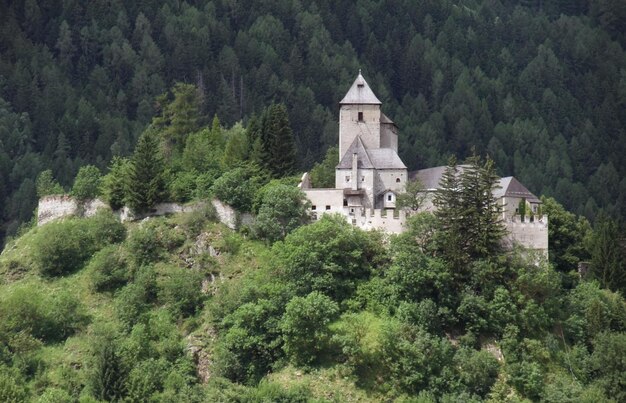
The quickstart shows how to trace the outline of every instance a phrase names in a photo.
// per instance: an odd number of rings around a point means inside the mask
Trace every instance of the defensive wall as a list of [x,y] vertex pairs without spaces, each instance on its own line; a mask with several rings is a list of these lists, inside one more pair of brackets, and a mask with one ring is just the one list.
[[[46,196],[40,199],[38,204],[37,225],[43,225],[51,221],[62,218],[71,216],[82,217],[90,217],[96,214],[97,211],[101,209],[111,210],[108,204],[99,199],[95,199],[79,202],[74,198],[68,195],[56,195],[54,196]],[[205,203],[198,203],[185,204],[173,203],[160,203],[156,205],[152,211],[139,217],[135,216],[127,206],[121,209],[113,212],[122,222],[143,218],[150,216],[159,216],[171,214],[197,211],[205,207]],[[214,199],[210,202],[215,209],[218,220],[233,230],[242,225],[250,225],[253,221],[253,216],[247,213],[241,214],[231,207],[217,199]]]

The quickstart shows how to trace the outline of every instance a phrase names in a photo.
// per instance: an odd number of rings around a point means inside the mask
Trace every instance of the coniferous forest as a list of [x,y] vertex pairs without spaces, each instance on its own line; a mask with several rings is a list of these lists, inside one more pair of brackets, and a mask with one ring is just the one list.
[[357,2],[243,1],[26,1],[5,1],[0,2],[0,202],[4,233],[12,234],[31,217],[37,200],[36,176],[46,169],[68,190],[81,165],[92,164],[104,171],[112,157],[130,155],[140,134],[160,109],[156,98],[174,87],[175,82],[194,84],[200,93],[200,124],[209,124],[215,115],[227,127],[241,120],[246,127],[251,117],[274,102],[286,104],[296,143],[299,169],[309,169],[337,139],[337,104],[361,68],[389,115],[400,127],[400,154],[411,170],[444,164],[452,153],[462,160],[472,147],[494,159],[501,175],[514,175],[535,193],[554,197],[570,210],[593,220],[600,210],[617,218],[626,215],[626,165],[621,160],[626,153],[626,57],[625,53],[626,9],[621,2],[603,0],[547,1],[361,1]]
[[[626,402],[626,252],[622,226],[626,211],[626,83],[626,5],[610,0],[325,1],[158,1],[0,0],[0,273],[0,401],[67,402],[307,402],[311,401],[490,402]],[[333,186],[337,158],[338,104],[360,70],[399,129],[400,155],[410,170],[449,164],[433,200],[438,211],[412,214],[404,234],[394,235],[357,229],[340,217],[326,216],[311,223],[309,201],[295,185],[307,169],[315,186]],[[493,191],[499,176],[514,175],[543,200],[540,213],[549,216],[549,258],[502,244],[504,232]],[[140,219],[162,201],[195,204],[195,211],[122,223],[108,210],[87,218],[71,217],[36,227],[34,216],[39,196],[69,194],[81,208],[96,196],[116,210],[126,205]],[[255,217],[230,228],[220,222],[212,197]],[[397,199],[415,212],[424,198],[418,181]]]

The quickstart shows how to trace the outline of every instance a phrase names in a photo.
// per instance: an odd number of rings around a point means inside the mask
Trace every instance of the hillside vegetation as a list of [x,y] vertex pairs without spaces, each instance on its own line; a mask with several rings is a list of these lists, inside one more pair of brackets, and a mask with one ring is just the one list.
[[[479,401],[617,402],[625,399],[626,326],[624,282],[605,282],[611,275],[623,274],[623,268],[611,266],[605,236],[613,236],[609,227],[586,233],[587,241],[567,237],[568,231],[582,222],[551,200],[545,200],[548,213],[562,220],[550,228],[563,250],[554,249],[559,261],[575,259],[576,251],[592,254],[594,267],[583,280],[565,266],[555,266],[525,251],[503,251],[494,241],[499,236],[496,228],[481,242],[467,225],[447,221],[453,206],[441,201],[439,214],[422,213],[411,217],[409,231],[396,237],[357,229],[340,217],[325,216],[312,224],[289,227],[277,235],[243,227],[237,233],[215,222],[212,209],[121,224],[107,211],[87,219],[69,218],[34,228],[9,243],[0,258],[0,400],[48,402],[145,401],[189,402],[332,401],[377,401],[393,399],[424,402]],[[276,182],[263,192],[267,194],[290,187]]]
[[593,0],[562,1],[556,0],[377,1],[348,2],[283,0],[269,2],[247,1],[72,1],[0,1],[0,211],[5,230],[14,235],[20,223],[30,220],[37,198],[36,177],[48,168],[67,191],[80,167],[89,163],[103,170],[114,156],[128,156],[150,120],[164,111],[156,98],[182,81],[198,88],[200,125],[205,127],[216,114],[227,128],[242,119],[245,127],[273,102],[285,104],[294,131],[298,169],[307,169],[337,142],[337,105],[360,68],[383,103],[385,111],[400,127],[400,155],[411,169],[442,165],[453,152],[462,161],[474,145],[480,154],[491,154],[502,175],[515,175],[533,192],[554,197],[571,210],[593,220],[601,208],[615,217],[625,217],[626,173],[622,159],[626,152],[626,57],[624,52],[626,12],[621,1]]

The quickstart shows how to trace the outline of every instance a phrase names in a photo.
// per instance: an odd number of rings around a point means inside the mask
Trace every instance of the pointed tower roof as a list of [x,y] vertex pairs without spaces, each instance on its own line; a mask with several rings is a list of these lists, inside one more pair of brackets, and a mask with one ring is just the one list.
[[356,79],[347,93],[340,103],[341,105],[348,104],[375,104],[380,105],[381,101],[377,98],[363,77],[359,69],[359,73]]
[[352,166],[352,158],[353,154],[357,154],[358,166],[359,169],[371,169],[375,167],[371,160],[361,139],[360,135],[357,135],[355,139],[351,145],[345,153],[340,162],[335,168],[342,169],[350,169]]

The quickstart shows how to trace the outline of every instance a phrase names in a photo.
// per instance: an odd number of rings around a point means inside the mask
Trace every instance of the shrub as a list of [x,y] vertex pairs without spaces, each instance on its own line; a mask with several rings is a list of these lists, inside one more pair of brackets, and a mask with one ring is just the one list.
[[172,201],[184,203],[189,201],[192,199],[195,192],[196,184],[196,172],[177,172],[170,182],[168,191]]
[[466,348],[461,348],[456,353],[454,357],[454,365],[457,370],[460,381],[467,389],[470,393],[485,397],[497,379],[499,371],[499,364],[497,360],[493,355],[486,351],[478,351]]
[[113,291],[126,284],[129,278],[126,258],[122,252],[122,248],[116,245],[110,245],[97,252],[89,262],[88,267],[93,288],[97,291]]
[[201,307],[203,301],[202,284],[203,276],[198,271],[174,267],[170,267],[159,282],[157,292],[159,301],[167,305],[169,310],[175,317],[182,316],[189,316],[195,314]]
[[150,219],[132,230],[129,235],[126,244],[130,256],[135,265],[139,266],[155,262],[161,259],[165,254],[165,252],[181,245],[184,241],[184,237],[181,232],[168,228],[163,219]]
[[308,209],[310,204],[301,190],[296,187],[279,184],[269,188],[265,193],[254,227],[255,234],[259,237],[272,242],[283,239],[289,233],[298,227],[309,222]]
[[258,186],[251,178],[249,173],[243,168],[237,168],[225,173],[213,183],[212,193],[221,201],[230,205],[238,210],[247,212],[251,211],[253,199]]
[[32,245],[32,254],[35,265],[41,274],[47,276],[54,276],[63,275],[74,271],[81,267],[86,260],[95,252],[108,244],[121,241],[125,235],[125,227],[114,218],[113,214],[102,212],[91,218],[85,219],[71,219],[50,223],[40,228],[33,238]]
[[15,334],[22,332],[47,342],[63,340],[85,325],[89,319],[78,299],[68,290],[64,290],[53,293],[42,292],[42,285],[38,283],[28,283],[19,285],[4,293],[0,302],[0,327],[2,333]]
[[27,390],[21,377],[18,372],[0,365],[0,401],[7,402],[21,402],[26,401],[27,395]]
[[102,180],[102,176],[100,170],[96,167],[92,165],[85,165],[80,168],[74,180],[74,183],[70,194],[78,200],[84,200],[96,198],[100,193],[100,187]]
[[327,325],[337,316],[339,309],[337,303],[319,292],[314,292],[304,297],[295,297],[287,304],[286,309],[281,321],[284,343],[283,348],[288,358],[296,365],[309,365],[316,361],[323,350],[327,348],[331,333]]

